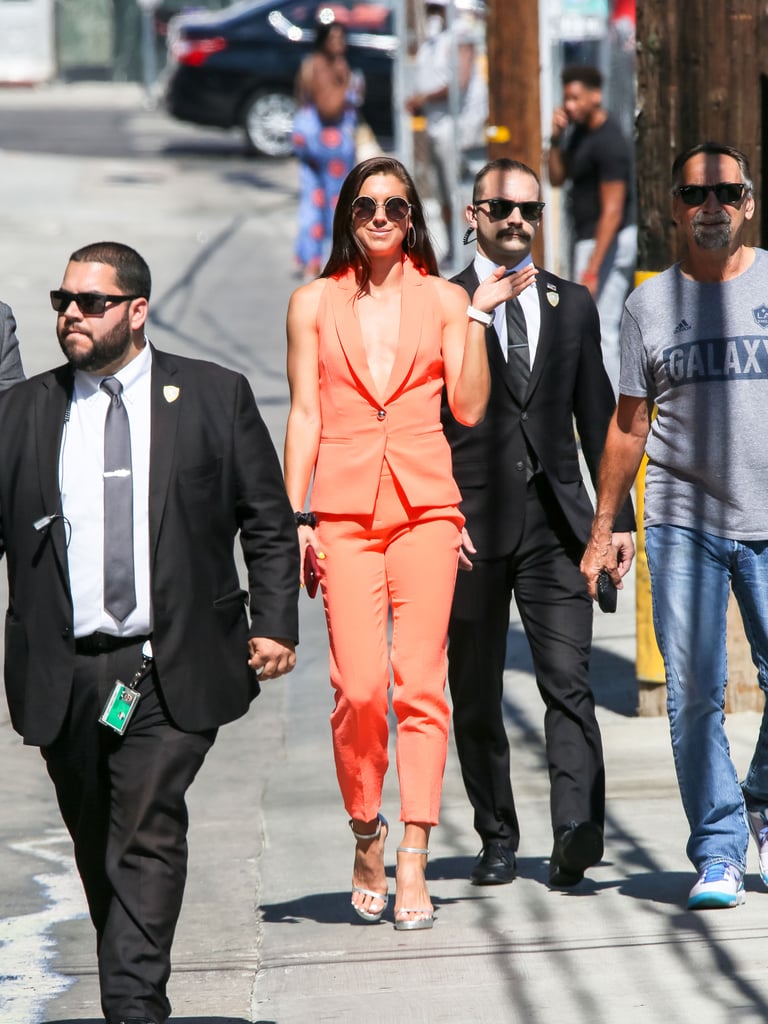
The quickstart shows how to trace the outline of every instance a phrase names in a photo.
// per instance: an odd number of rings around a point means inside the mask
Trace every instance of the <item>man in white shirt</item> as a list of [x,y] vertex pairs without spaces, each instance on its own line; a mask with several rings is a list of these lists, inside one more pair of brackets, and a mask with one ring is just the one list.
[[[51,292],[58,338],[68,363],[11,389],[0,405],[0,429],[5,440],[0,469],[1,552],[7,555],[10,599],[5,636],[5,680],[12,723],[26,743],[40,746],[68,829],[96,931],[102,1008],[108,1024],[165,1024],[171,1012],[166,993],[173,934],[180,910],[186,875],[186,792],[222,725],[244,714],[258,691],[258,678],[275,678],[292,669],[295,658],[299,564],[295,527],[277,457],[245,378],[217,365],[164,354],[150,346],[145,333],[151,284],[149,268],[139,254],[118,242],[85,245],[71,256],[60,288]],[[232,554],[239,534],[248,574],[248,592],[242,589]]]
[[[588,536],[593,512],[580,471],[574,421],[591,476],[594,481],[615,400],[601,358],[598,312],[587,289],[532,266],[531,246],[540,225],[544,205],[536,172],[516,160],[500,159],[487,164],[476,177],[466,220],[477,235],[476,259],[455,278],[472,296],[479,282],[501,265],[521,278],[516,297],[489,314],[486,338],[491,376],[491,394],[484,422],[469,430],[456,422],[444,404],[443,425],[453,452],[453,472],[462,494],[466,526],[460,566],[472,571],[459,572],[449,631],[449,673],[455,736],[465,784],[483,846],[470,878],[477,885],[505,884],[515,879],[519,829],[510,780],[509,751],[502,704],[510,599],[514,595],[531,650],[537,683],[545,704],[545,735],[554,844],[550,864],[550,884],[561,888],[576,885],[603,854],[604,770],[601,740],[588,678],[593,608],[578,566]],[[633,511],[628,502],[616,516],[614,543],[621,559],[632,549]]]

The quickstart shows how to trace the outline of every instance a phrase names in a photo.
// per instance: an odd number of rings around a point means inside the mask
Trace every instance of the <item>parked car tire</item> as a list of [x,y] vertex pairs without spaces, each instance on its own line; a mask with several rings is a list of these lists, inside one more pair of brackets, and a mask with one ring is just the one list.
[[293,151],[291,136],[296,106],[294,98],[287,93],[276,91],[259,91],[249,98],[244,108],[243,121],[243,128],[248,148],[263,155],[271,157],[286,157],[291,155]]

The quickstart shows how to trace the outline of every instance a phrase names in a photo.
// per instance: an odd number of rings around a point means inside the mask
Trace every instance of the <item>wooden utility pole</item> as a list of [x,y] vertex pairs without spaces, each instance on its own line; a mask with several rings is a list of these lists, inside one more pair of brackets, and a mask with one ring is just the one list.
[[538,6],[527,0],[489,0],[487,17],[487,40],[489,99],[489,154],[491,158],[510,156],[523,161],[536,170],[540,169],[542,146],[540,124],[539,45]]
[[744,151],[750,161],[758,203],[757,215],[750,226],[747,240],[751,245],[761,238],[768,243],[768,198],[763,182],[763,149],[766,142],[766,76],[768,72],[768,14],[764,0],[645,0],[637,5],[638,83],[637,162],[639,213],[638,268],[651,271],[663,269],[677,258],[669,197],[671,163],[677,154],[701,141],[712,140],[730,144]]
[[[530,0],[487,0],[487,44],[489,100],[489,158],[509,157],[523,161],[539,173],[542,165],[542,148],[540,106],[540,71],[538,5]],[[534,259],[539,263],[543,262],[542,248],[543,236],[538,234],[534,247]]]

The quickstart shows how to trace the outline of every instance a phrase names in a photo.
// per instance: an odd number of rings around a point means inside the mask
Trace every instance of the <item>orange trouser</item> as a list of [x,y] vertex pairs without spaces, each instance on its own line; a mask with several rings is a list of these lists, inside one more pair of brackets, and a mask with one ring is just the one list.
[[[448,739],[449,709],[445,696],[447,628],[455,581],[462,515],[455,507],[412,510],[405,504],[385,466],[373,516],[356,519],[319,515],[318,538],[326,557],[322,564],[322,587],[330,641],[330,675],[336,698],[331,720],[336,771],[348,816],[361,821],[372,821],[380,810],[384,776],[388,766],[388,700],[390,660],[394,682],[392,705],[397,721],[397,763],[401,800],[401,820],[437,824]],[[388,653],[387,629],[390,606],[392,615],[391,657]]]

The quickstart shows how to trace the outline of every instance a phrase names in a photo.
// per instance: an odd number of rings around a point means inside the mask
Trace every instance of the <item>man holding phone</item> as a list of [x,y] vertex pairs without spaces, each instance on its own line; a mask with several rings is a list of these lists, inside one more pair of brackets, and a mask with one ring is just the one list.
[[768,461],[764,439],[768,384],[768,252],[743,244],[744,232],[756,209],[747,157],[730,146],[704,142],[680,154],[673,164],[672,211],[685,252],[682,261],[638,287],[628,299],[622,325],[622,360],[618,408],[610,425],[599,476],[597,511],[581,566],[591,592],[603,570],[619,585],[624,566],[617,567],[611,537],[612,519],[629,491],[645,452],[648,457],[644,507],[646,551],[651,578],[655,632],[665,663],[669,725],[679,788],[691,832],[686,851],[698,874],[688,898],[688,909],[733,907],[745,902],[744,877],[750,830],[757,844],[761,879],[768,886],[768,715],[764,715],[751,764],[741,787],[730,754],[723,713],[727,675],[726,612],[731,588],[741,611],[761,687],[768,690],[768,512],[764,492]]
[[[593,608],[578,566],[588,536],[593,511],[580,470],[574,420],[590,474],[594,481],[615,399],[602,361],[598,312],[587,289],[534,267],[530,252],[544,209],[538,177],[531,168],[515,160],[499,159],[487,164],[476,177],[466,220],[477,235],[476,259],[454,279],[473,295],[478,283],[502,265],[520,281],[512,300],[486,313],[486,341],[491,372],[491,394],[484,422],[470,429],[458,425],[444,404],[443,425],[452,450],[454,475],[462,494],[461,509],[466,518],[460,567],[456,587],[449,632],[449,681],[458,754],[482,849],[470,879],[479,886],[513,881],[520,834],[510,779],[509,747],[501,708],[510,602],[514,595],[533,658],[537,684],[545,704],[545,740],[551,792],[550,807],[554,841],[550,863],[550,885],[575,886],[603,853],[604,771],[601,740],[588,678]],[[634,518],[630,502],[618,511],[611,539],[620,566],[630,566]]]

